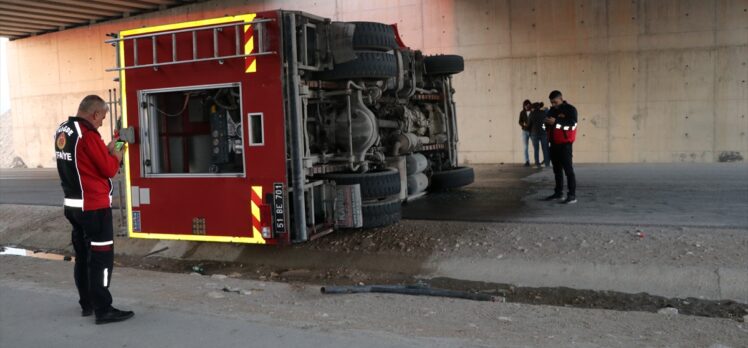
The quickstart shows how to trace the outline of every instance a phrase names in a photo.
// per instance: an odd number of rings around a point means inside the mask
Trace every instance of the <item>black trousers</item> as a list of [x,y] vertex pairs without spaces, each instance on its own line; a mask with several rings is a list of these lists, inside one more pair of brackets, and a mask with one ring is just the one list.
[[555,193],[560,195],[563,191],[563,183],[564,175],[566,175],[569,196],[576,196],[576,183],[572,157],[572,144],[568,143],[566,144],[552,144],[550,147],[551,160],[555,177]]
[[79,208],[65,207],[65,216],[70,222],[72,226],[72,242],[76,256],[74,270],[74,277],[79,296],[79,303],[83,309],[93,309],[98,316],[111,308],[112,298],[108,289],[111,282],[113,266],[113,229],[112,212],[110,208],[90,211],[83,211]]

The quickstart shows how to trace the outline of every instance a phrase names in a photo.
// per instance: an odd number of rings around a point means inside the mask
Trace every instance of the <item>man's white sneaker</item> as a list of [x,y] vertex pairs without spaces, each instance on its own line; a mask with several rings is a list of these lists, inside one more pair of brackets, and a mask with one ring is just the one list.
[[577,203],[577,200],[575,196],[567,196],[567,198],[563,201],[560,203],[565,204],[573,204]]

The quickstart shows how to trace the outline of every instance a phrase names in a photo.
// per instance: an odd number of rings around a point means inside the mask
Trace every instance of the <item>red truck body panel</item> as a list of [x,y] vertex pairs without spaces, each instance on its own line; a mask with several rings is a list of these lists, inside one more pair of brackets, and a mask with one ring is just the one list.
[[[128,228],[130,237],[139,238],[272,244],[284,244],[289,242],[289,233],[277,229],[287,229],[287,223],[275,228],[275,238],[264,238],[259,234],[263,227],[273,229],[272,203],[274,187],[280,184],[287,189],[286,170],[285,125],[283,94],[280,17],[277,11],[258,13],[130,30],[121,32],[120,39],[141,35],[227,23],[242,23],[261,18],[272,20],[263,24],[267,40],[265,50],[275,54],[219,60],[203,61],[146,68],[126,69],[120,71],[124,127],[131,126],[137,130],[141,128],[139,93],[146,90],[235,83],[240,86],[243,139],[249,139],[248,114],[263,113],[264,144],[252,146],[245,140],[243,150],[245,175],[241,177],[157,177],[143,175],[140,142],[128,145],[126,157],[126,173]],[[167,61],[176,56],[176,60],[193,59],[193,32],[184,32],[159,36],[155,40],[157,62]],[[251,25],[245,25],[242,33],[241,26],[221,28],[217,36],[218,56],[227,56],[235,54],[237,37],[241,41],[243,49],[250,51],[259,45]],[[119,49],[120,67],[153,62],[153,40],[149,38],[121,41]],[[209,30],[197,32],[196,58],[214,57],[213,33]],[[197,134],[210,134],[210,129],[200,125],[190,126],[186,120],[182,132]],[[150,203],[142,204],[141,189],[149,190]],[[199,233],[195,233],[195,219],[202,219],[203,225]],[[172,42],[178,43],[173,51]]]

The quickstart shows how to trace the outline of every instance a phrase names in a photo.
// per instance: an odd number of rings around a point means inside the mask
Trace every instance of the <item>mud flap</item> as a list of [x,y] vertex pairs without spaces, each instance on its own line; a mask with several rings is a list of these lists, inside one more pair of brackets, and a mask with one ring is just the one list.
[[335,228],[360,228],[363,226],[361,193],[360,192],[360,184],[355,184],[351,185],[336,185],[335,192]]

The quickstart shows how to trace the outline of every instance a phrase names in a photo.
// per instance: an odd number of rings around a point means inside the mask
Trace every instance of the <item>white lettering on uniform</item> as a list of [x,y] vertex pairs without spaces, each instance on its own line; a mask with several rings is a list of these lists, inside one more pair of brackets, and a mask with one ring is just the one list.
[[69,136],[71,136],[72,135],[74,131],[69,127],[67,126],[62,126],[57,129],[57,133],[64,132]]
[[59,159],[68,161],[72,161],[72,154],[68,152],[66,152],[56,151],[56,158]]

